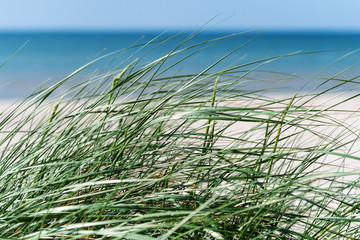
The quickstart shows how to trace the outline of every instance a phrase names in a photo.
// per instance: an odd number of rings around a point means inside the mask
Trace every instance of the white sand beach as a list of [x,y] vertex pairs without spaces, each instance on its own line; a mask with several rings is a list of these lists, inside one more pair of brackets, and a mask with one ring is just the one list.
[[[336,142],[341,146],[334,155],[323,158],[334,166],[338,170],[339,164],[349,171],[358,171],[357,167],[360,163],[360,140],[358,141],[360,130],[360,97],[352,98],[353,95],[345,94],[335,95],[333,93],[314,98],[308,96],[296,98],[288,111],[299,109],[306,110],[301,114],[291,115],[289,112],[285,117],[284,122],[299,124],[299,126],[282,125],[281,136],[288,136],[292,135],[287,142],[289,145],[305,149],[313,145],[324,144],[328,142]],[[225,130],[224,134],[236,138],[241,137],[248,140],[250,146],[250,142],[258,137],[263,139],[266,123],[238,121]],[[265,100],[260,98],[249,101],[249,99],[241,100],[237,99],[235,100],[231,99],[217,103],[217,107],[224,106],[233,107],[256,108],[260,106],[263,110],[267,108]],[[272,94],[265,96],[273,101],[280,100],[279,104],[272,104],[267,110],[282,112],[293,96],[292,94]],[[2,99],[0,102],[0,111],[2,115],[1,119],[4,119],[9,112],[17,106],[18,100],[14,99]],[[42,113],[35,116],[32,122],[41,120],[46,121],[54,106],[50,104]],[[220,139],[215,145],[223,147],[228,147],[233,146],[232,140],[226,139]],[[4,129],[13,129],[16,125],[16,119],[19,120],[25,115],[21,114]],[[204,131],[204,128],[201,129],[205,122],[199,121],[193,128],[200,128],[200,132]],[[217,129],[223,127],[226,122],[217,121],[216,126]],[[351,155],[354,158],[341,158],[338,153]],[[33,108],[27,108],[23,106],[27,113],[31,112]],[[21,134],[18,134],[14,141],[21,139]],[[3,139],[7,133],[3,133],[0,139]],[[267,118],[267,116],[255,115],[258,117]],[[251,137],[247,136],[247,132],[251,132]],[[327,114],[322,117],[322,112],[326,112]],[[316,125],[314,119],[320,123]],[[30,123],[23,128],[24,130]],[[302,130],[307,129],[307,131]]]

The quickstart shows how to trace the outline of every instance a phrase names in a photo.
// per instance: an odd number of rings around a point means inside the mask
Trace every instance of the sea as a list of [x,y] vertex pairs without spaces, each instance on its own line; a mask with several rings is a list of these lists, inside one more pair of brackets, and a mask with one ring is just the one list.
[[[238,66],[238,75],[245,78],[261,80],[247,85],[245,82],[244,89],[259,88],[273,88],[277,91],[290,91],[294,92],[301,88],[309,90],[318,84],[321,79],[333,79],[334,85],[337,79],[353,80],[353,84],[341,86],[346,90],[350,88],[357,88],[357,78],[360,73],[360,33],[352,32],[306,32],[248,31],[158,32],[154,31],[122,32],[78,32],[72,31],[48,32],[0,32],[0,99],[25,97],[40,88],[49,86],[65,78],[84,65],[89,64],[89,66],[74,76],[75,81],[81,81],[95,75],[118,70],[130,63],[135,59],[140,59],[140,64],[145,65],[175,51],[181,51],[177,55],[168,61],[164,68],[181,61],[166,71],[164,75],[189,74],[197,73],[205,70],[209,73],[215,73],[224,69]],[[217,65],[211,66],[218,61]]]

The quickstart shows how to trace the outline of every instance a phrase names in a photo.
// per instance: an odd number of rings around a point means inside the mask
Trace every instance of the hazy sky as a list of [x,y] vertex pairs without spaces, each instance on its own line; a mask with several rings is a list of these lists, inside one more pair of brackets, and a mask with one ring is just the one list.
[[87,30],[142,30],[146,29],[169,30],[184,30],[188,28],[196,28],[217,16],[208,26],[215,25],[212,29],[233,29],[237,30],[244,29],[264,28],[294,30],[360,30],[360,0],[354,0],[220,0],[83,0],[1,0],[0,21],[0,30],[58,30],[71,29],[76,30],[80,29]]

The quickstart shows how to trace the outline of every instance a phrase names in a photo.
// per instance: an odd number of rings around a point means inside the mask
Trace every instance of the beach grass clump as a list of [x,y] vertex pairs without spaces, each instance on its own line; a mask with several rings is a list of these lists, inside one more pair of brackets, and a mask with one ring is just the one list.
[[[329,90],[296,92],[286,95],[264,89],[249,90],[243,87],[250,83],[263,80],[254,77],[261,66],[284,56],[279,56],[212,71],[222,59],[200,72],[193,74],[175,74],[171,70],[180,65],[206,44],[222,41],[218,40],[191,46],[180,45],[166,56],[145,64],[136,58],[114,70],[96,74],[68,88],[65,93],[56,91],[70,82],[81,69],[55,85],[37,92],[1,115],[0,124],[0,238],[5,239],[358,239],[360,235],[359,226],[359,171],[355,168],[360,159],[357,149],[359,128],[354,124],[359,116],[355,110],[339,110],[339,105],[353,100],[357,94],[346,95],[334,103],[328,102]],[[337,77],[322,80],[334,82],[333,93],[348,81]],[[320,99],[325,99],[325,105],[318,105]],[[185,55],[174,61],[180,53]]]

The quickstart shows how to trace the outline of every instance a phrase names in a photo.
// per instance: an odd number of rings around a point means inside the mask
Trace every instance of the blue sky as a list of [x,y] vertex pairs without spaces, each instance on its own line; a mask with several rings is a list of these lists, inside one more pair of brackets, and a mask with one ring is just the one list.
[[351,30],[360,31],[360,1],[355,0],[250,0],[156,0],[8,0],[1,1],[0,30],[138,30],[182,30],[199,27],[211,19],[217,16],[208,26],[215,30],[220,29],[238,30],[260,28],[268,28],[276,30]]

